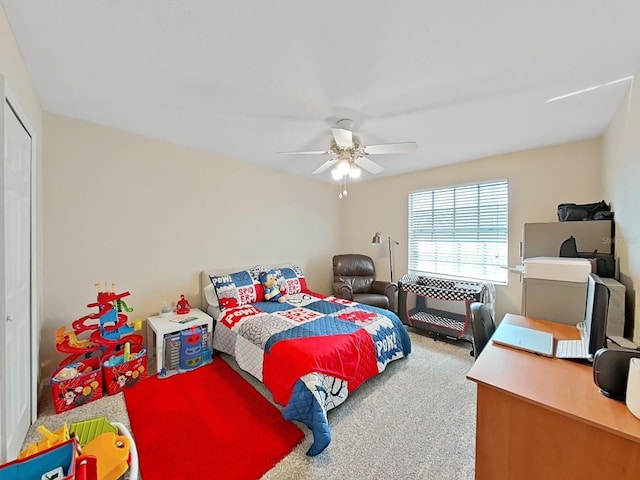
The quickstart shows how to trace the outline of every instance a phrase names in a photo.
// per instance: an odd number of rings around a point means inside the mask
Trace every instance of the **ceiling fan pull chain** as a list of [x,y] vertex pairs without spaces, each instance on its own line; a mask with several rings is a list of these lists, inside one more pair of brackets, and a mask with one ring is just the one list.
[[341,199],[347,196],[347,178],[348,177],[344,176],[340,179],[339,189],[340,189],[338,197]]

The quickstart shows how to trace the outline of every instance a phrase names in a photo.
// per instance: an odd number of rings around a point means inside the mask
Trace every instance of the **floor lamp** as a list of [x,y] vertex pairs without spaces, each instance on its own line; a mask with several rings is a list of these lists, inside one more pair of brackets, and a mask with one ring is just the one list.
[[394,280],[393,272],[392,249],[392,242],[397,245],[399,245],[399,243],[391,238],[391,237],[385,234],[382,231],[376,232],[372,239],[371,244],[378,245],[383,243],[382,238],[383,236],[388,239],[389,256],[390,268],[390,274],[391,282],[395,281]]

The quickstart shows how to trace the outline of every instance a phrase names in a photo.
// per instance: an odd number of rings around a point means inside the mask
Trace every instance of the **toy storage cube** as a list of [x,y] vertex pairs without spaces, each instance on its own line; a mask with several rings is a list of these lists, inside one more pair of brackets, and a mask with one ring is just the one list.
[[131,347],[130,354],[130,360],[125,362],[122,360],[123,352],[117,352],[104,357],[102,363],[103,379],[106,390],[109,395],[113,395],[136,384],[142,379],[147,378],[147,355],[146,350],[142,345]]
[[[164,345],[164,357],[163,365],[166,371],[178,370],[187,370],[208,362],[212,360],[211,341],[211,333],[206,325],[203,325],[201,331],[201,347],[200,351],[201,361],[196,365],[186,366],[181,359],[182,352],[181,348],[183,344],[181,340],[181,335],[182,331],[170,334],[166,334],[163,339]],[[189,352],[196,351],[193,349],[188,349]]]
[[197,326],[180,332],[180,360],[179,362],[180,368],[186,370],[195,368],[201,365],[203,360],[202,354],[203,330],[201,326]]
[[[101,398],[103,388],[101,362],[96,356],[91,358],[68,364],[59,366],[52,374],[51,381],[51,388],[55,412],[60,413]],[[66,368],[75,368],[82,373],[76,377],[68,378],[56,377]]]
[[73,480],[81,478],[76,475],[78,469],[77,462],[82,459],[78,456],[76,439],[71,439],[28,457],[16,460],[0,466],[0,479],[5,480],[33,480],[47,478],[54,478],[58,480]]

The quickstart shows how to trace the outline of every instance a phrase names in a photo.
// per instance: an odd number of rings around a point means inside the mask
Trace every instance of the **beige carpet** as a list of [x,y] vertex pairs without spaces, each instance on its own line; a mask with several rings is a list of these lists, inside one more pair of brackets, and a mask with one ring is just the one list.
[[107,396],[93,402],[56,415],[55,413],[50,392],[46,392],[41,399],[41,403],[39,409],[39,417],[35,424],[30,428],[24,443],[25,446],[32,442],[40,440],[41,436],[36,429],[39,425],[43,425],[50,430],[55,430],[62,426],[65,422],[69,425],[75,422],[102,416],[106,416],[109,421],[122,423],[128,429],[130,428],[129,419],[126,410],[122,393],[112,396]]
[[[266,475],[262,480],[303,479],[350,479],[373,478],[396,479],[461,480],[474,479],[475,421],[475,385],[464,377],[473,363],[468,343],[454,344],[411,332],[413,351],[409,358],[392,362],[382,374],[366,382],[342,405],[328,414],[333,439],[327,450],[315,457],[304,455],[311,443],[309,430],[302,425],[308,437]],[[120,422],[128,427],[129,423],[122,393],[86,405],[60,415],[54,415],[50,399],[45,398],[41,408],[41,417],[30,431],[25,444],[39,439],[34,427],[43,424],[52,430],[64,423],[104,415],[110,420]],[[249,375],[241,371],[244,377],[270,400],[270,395],[263,386]],[[224,356],[234,368],[239,369],[233,360]]]
[[[65,423],[69,426],[75,422],[94,418],[104,416],[111,422],[118,422],[122,424],[130,431],[129,417],[127,413],[123,395],[122,393],[112,396],[107,396],[93,402],[59,414],[55,414],[53,403],[50,391],[43,393],[39,407],[39,417],[33,426],[30,429],[24,441],[23,448],[42,439],[41,435],[37,431],[38,426],[43,425],[48,429],[53,431],[59,428]],[[122,480],[130,480],[130,472],[126,472]]]
[[264,480],[299,479],[362,479],[367,478],[445,480],[474,479],[475,428],[475,385],[464,377],[473,363],[468,343],[453,344],[435,340],[421,334],[411,333],[413,352],[407,359],[392,362],[382,374],[367,381],[342,405],[328,414],[333,439],[328,448],[316,458],[304,455],[311,443],[309,437],[280,463],[263,477]]

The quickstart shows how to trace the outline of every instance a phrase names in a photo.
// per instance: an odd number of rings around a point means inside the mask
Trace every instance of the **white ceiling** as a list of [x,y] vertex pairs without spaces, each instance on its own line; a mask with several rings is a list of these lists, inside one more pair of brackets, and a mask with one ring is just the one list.
[[[328,149],[331,138],[330,128],[341,117],[354,119],[354,131],[364,144],[415,141],[420,146],[415,154],[379,155],[372,158],[385,168],[379,176],[399,174],[476,158],[600,136],[633,83],[629,80],[547,104],[549,98],[633,75],[640,70],[640,1],[636,0],[350,0],[316,2],[301,0],[252,1],[168,0],[1,0],[44,110],[180,144],[296,174],[307,176],[328,158],[277,154],[282,151]],[[314,177],[332,182],[329,170]]]

